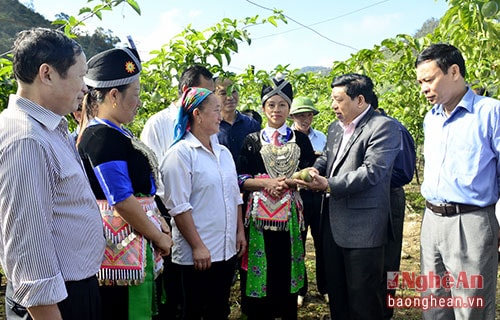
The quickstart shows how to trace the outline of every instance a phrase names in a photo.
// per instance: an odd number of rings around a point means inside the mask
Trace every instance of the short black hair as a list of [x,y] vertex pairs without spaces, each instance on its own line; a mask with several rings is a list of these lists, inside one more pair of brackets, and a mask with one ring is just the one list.
[[60,74],[62,78],[65,78],[70,67],[76,63],[76,57],[83,53],[83,48],[75,41],[69,38],[62,32],[57,30],[45,28],[34,28],[19,32],[13,46],[13,69],[16,79],[22,82],[30,84],[33,83],[41,65],[45,63],[51,66]]
[[261,125],[263,120],[261,115],[260,114],[260,113],[255,110],[253,110],[248,108],[246,109],[241,111],[241,113],[245,114],[252,117],[254,119]]
[[195,65],[190,67],[184,71],[181,75],[178,86],[178,94],[180,98],[183,93],[183,88],[194,87],[199,86],[200,82],[200,77],[202,76],[207,79],[213,79],[213,74],[207,68],[201,65]]
[[349,73],[334,78],[331,84],[331,88],[342,86],[346,88],[346,94],[352,99],[360,95],[363,95],[367,103],[374,103],[376,98],[373,89],[374,86],[372,80],[368,76],[355,73]]
[[443,72],[445,74],[447,74],[449,67],[454,64],[458,65],[462,77],[466,78],[466,68],[464,59],[461,53],[457,48],[452,45],[443,43],[436,43],[438,44],[433,44],[426,48],[418,55],[415,63],[415,67],[417,67],[422,63],[431,60],[435,61],[438,66]]

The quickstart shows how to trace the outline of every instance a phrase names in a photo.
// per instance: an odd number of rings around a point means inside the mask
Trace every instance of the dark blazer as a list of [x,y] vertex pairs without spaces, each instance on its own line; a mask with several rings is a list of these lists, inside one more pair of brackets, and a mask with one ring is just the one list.
[[[314,165],[322,175],[327,177],[331,192],[329,199],[329,217],[332,234],[335,241],[339,246],[346,248],[369,248],[381,246],[386,243],[388,222],[390,210],[390,186],[391,174],[394,161],[399,151],[401,140],[397,123],[370,108],[357,125],[342,154],[337,155],[343,136],[343,130],[338,121],[334,122],[329,126],[325,153],[318,158]],[[337,156],[341,160],[332,168]]]

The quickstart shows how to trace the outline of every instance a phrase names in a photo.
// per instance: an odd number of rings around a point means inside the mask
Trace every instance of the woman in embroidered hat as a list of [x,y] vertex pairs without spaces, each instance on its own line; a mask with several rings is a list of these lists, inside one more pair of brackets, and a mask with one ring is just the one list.
[[135,320],[140,319],[152,319],[156,302],[154,298],[155,277],[162,271],[162,255],[169,254],[172,243],[169,229],[164,219],[160,216],[154,200],[158,178],[158,163],[152,151],[122,125],[132,122],[140,105],[140,79],[141,64],[136,49],[122,48],[124,49],[111,49],[98,54],[88,61],[88,71],[84,80],[89,89],[82,110],[90,109],[93,117],[81,134],[78,149],[101,212],[107,243],[105,254],[98,276],[101,285],[100,290],[102,301],[103,319]]
[[229,300],[230,290],[237,258],[245,252],[246,246],[241,210],[242,201],[237,182],[236,169],[230,150],[218,143],[215,135],[219,130],[219,126],[222,119],[221,112],[220,99],[207,89],[191,87],[184,92],[176,123],[173,143],[162,162],[160,168],[165,189],[164,204],[173,218],[172,225],[174,244],[172,251],[172,262],[180,268],[182,288],[182,319],[228,319],[230,312]]
[[307,135],[289,128],[286,124],[293,98],[292,86],[286,79],[271,79],[270,85],[263,87],[261,95],[263,112],[267,119],[267,125],[263,130],[250,134],[245,138],[238,162],[238,169],[240,188],[245,191],[245,198],[248,203],[245,222],[248,229],[248,254],[243,257],[241,269],[242,311],[251,319],[272,319],[278,317],[282,319],[297,319],[297,294],[304,281],[304,253],[300,232],[303,227],[302,206],[300,195],[291,179],[292,174],[299,168],[304,168],[314,163],[315,158],[313,149]]

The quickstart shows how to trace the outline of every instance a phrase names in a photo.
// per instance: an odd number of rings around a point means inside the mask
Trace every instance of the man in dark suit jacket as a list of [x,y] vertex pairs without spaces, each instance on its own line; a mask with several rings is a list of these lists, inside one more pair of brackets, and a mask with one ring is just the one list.
[[335,78],[332,83],[332,107],[338,119],[331,124],[328,130],[326,150],[310,170],[312,181],[308,183],[295,181],[314,190],[323,190],[326,194],[325,200],[329,202],[329,211],[322,214],[322,225],[325,265],[331,316],[335,319],[383,319],[383,301],[379,288],[382,279],[384,255],[384,245],[387,239],[390,208],[390,183],[393,164],[400,148],[400,135],[398,126],[395,122],[373,110],[368,101],[373,101],[374,94],[372,80],[366,76],[357,74],[347,74]]

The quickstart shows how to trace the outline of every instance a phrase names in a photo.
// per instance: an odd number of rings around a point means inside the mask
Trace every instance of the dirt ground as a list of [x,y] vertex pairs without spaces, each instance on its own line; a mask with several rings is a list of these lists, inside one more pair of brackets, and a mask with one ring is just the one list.
[[[412,191],[407,190],[408,203],[405,217],[403,243],[401,266],[402,271],[412,271],[419,272],[420,266],[419,260],[420,244],[420,233],[421,217],[423,209],[412,196]],[[317,292],[314,273],[315,273],[315,266],[314,251],[312,243],[312,237],[308,237],[306,252],[306,266],[308,271],[309,285],[309,292],[302,307],[298,309],[298,313],[299,319],[309,320],[322,319],[329,314],[329,309],[327,304]],[[237,281],[232,290],[231,301],[231,320],[244,319],[241,315],[239,298],[240,294],[239,281]],[[417,309],[395,309],[393,320],[412,320],[421,319],[421,312]],[[4,310],[4,295],[5,285],[3,282],[0,291],[0,319],[5,319]],[[405,290],[407,291],[395,293],[398,295],[414,296],[418,293]],[[497,300],[497,318],[500,319],[500,307]],[[499,286],[497,285],[497,293]]]
[[[306,245],[306,265],[309,277],[309,291],[302,307],[298,309],[299,319],[305,319],[309,320],[320,319],[329,314],[329,309],[327,304],[319,294],[316,289],[315,276],[315,258],[311,235],[309,235]],[[409,212],[407,211],[404,230],[404,239],[401,266],[401,270],[410,271],[419,271],[419,242],[420,220],[420,214]],[[231,314],[230,319],[241,319],[239,299],[240,293],[239,282],[238,280],[232,290],[231,303]],[[411,310],[403,309],[396,310],[394,319],[415,319],[419,318],[419,313]],[[0,289],[0,319],[5,319],[4,310],[4,295],[5,285],[3,283]]]
[[[419,273],[420,271],[420,231],[423,208],[422,201],[418,199],[419,195],[416,190],[411,190],[419,188],[415,186],[408,186],[407,193],[407,206],[404,225],[401,264],[400,270]],[[306,320],[323,319],[325,315],[329,315],[329,309],[327,303],[321,298],[316,290],[316,286],[314,274],[315,270],[314,253],[314,249],[312,243],[312,238],[308,236],[306,252],[306,266],[308,271],[309,285],[309,292],[302,307],[298,309],[298,318]],[[421,310],[408,308],[397,308],[394,313],[393,320],[420,320],[422,315]],[[232,306],[232,311],[230,319],[244,319],[241,315],[239,308],[239,288],[238,283],[233,289],[233,293],[231,298]],[[420,295],[413,290],[406,290],[402,291],[398,290],[395,295],[411,297]],[[496,318],[500,319],[500,299],[498,294],[500,286],[500,280],[497,284],[497,307]]]
[[[315,259],[313,243],[309,234],[306,244],[306,266],[308,271],[309,291],[302,307],[298,309],[298,318],[306,320],[322,319],[329,314],[329,309],[328,305],[319,294],[316,289],[315,275]],[[414,212],[411,208],[407,208],[403,233],[403,246],[401,264],[401,270],[419,272],[420,265],[419,263],[420,229],[421,217],[420,213]],[[230,319],[234,320],[239,319],[244,319],[241,315],[239,301],[239,283],[237,282],[233,288],[231,299],[231,314]],[[404,309],[395,309],[393,320],[405,320],[420,319],[421,315],[420,310]]]

